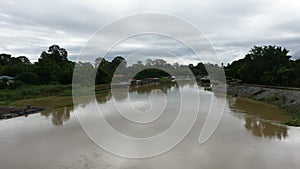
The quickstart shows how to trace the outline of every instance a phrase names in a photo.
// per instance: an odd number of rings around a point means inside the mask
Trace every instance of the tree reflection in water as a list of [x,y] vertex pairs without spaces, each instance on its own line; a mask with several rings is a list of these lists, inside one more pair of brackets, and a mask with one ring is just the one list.
[[96,95],[96,99],[98,103],[102,104],[105,103],[111,99],[112,97],[110,90],[106,90],[104,93],[98,94]]
[[178,84],[175,82],[161,82],[163,83],[155,84],[151,84],[142,86],[132,87],[129,89],[129,92],[135,92],[139,94],[150,94],[152,90],[159,89],[166,94],[167,94],[169,90],[173,87],[178,88]]
[[69,120],[70,118],[70,112],[74,110],[73,106],[71,107],[65,107],[53,109],[49,109],[42,112],[41,111],[41,115],[48,117],[50,117],[51,115],[52,121],[53,124],[58,126],[63,125],[64,122]]
[[[96,94],[96,99],[99,104],[103,104],[112,99],[113,98],[118,101],[121,101],[129,97],[129,93],[136,93],[139,95],[147,94],[147,95],[156,90],[160,90],[166,94],[174,88],[178,88],[184,86],[195,87],[195,83],[192,81],[179,81],[175,82],[163,82],[156,84],[143,85],[143,86],[130,87],[125,85],[116,86],[112,86],[114,92],[111,92],[111,90],[105,90],[101,91],[101,94]],[[70,119],[71,113],[74,109],[74,106],[72,101],[72,97],[60,98],[51,98],[48,100],[46,99],[41,102],[37,103],[39,107],[60,107],[58,108],[48,109],[40,113],[42,116],[51,117],[53,125],[60,126],[65,122]],[[85,102],[79,105],[83,107],[94,100],[94,96],[93,98],[92,95],[81,96],[85,98],[81,100]],[[64,104],[69,106],[63,106]]]
[[[49,106],[48,107],[62,106],[58,108],[47,109],[41,112],[41,115],[47,117],[51,117],[51,118],[53,125],[59,126],[63,125],[63,123],[69,120],[71,115],[71,113],[74,109],[74,106],[72,101],[72,97],[61,100],[61,99],[54,100],[56,99],[51,98],[51,100],[43,100],[43,102],[39,103],[39,106],[45,107]],[[97,102],[101,104],[106,102],[111,99],[111,95],[110,90],[105,90],[100,94],[96,95],[96,98]],[[93,99],[95,98],[86,96],[88,97],[82,96],[84,97],[86,97],[82,100],[86,102],[84,103],[83,103],[79,106],[84,106],[89,103],[93,101]],[[64,106],[60,105],[63,104],[60,102],[64,102],[64,103],[69,106]]]
[[246,115],[245,120],[245,128],[253,132],[252,133],[252,134],[258,137],[270,138],[271,139],[276,138],[281,140],[285,139],[288,135],[287,128],[286,126],[274,123],[272,123],[268,121],[264,121],[260,119],[256,119],[252,117],[247,117]]
[[237,99],[231,99],[232,104],[230,104],[230,108],[234,115],[242,120],[243,119],[245,123],[244,126],[247,130],[251,131],[252,134],[257,137],[263,137],[271,139],[277,139],[284,140],[288,135],[288,128],[281,123],[287,122],[289,118],[279,109],[273,106],[267,105],[263,103],[259,102],[251,101],[247,99],[235,98]]
[[[119,101],[123,100],[127,98],[129,93],[127,92],[136,92],[139,94],[150,94],[152,90],[159,89],[165,93],[167,93],[173,87],[178,88],[178,84],[175,82],[171,82],[173,83],[164,83],[148,85],[135,87],[133,88],[128,88],[128,86],[124,86],[114,87],[114,93],[112,94],[110,90],[104,90],[99,94],[96,95],[96,99],[99,104],[103,104],[110,100],[111,100],[112,97],[117,100]],[[46,110],[41,112],[41,115],[47,117],[51,117],[51,118],[53,125],[59,126],[63,125],[63,123],[69,120],[71,115],[70,116],[71,112],[75,109],[73,104],[67,104],[70,106],[48,109]],[[40,102],[40,106],[45,106],[54,107],[58,105],[61,105],[61,100],[58,99],[56,104],[56,100],[50,99],[52,100],[44,100],[41,104]],[[84,106],[95,99],[92,97],[84,97],[86,98],[82,100],[86,102],[79,105]],[[68,98],[67,100],[63,100],[63,102],[73,103],[72,102],[72,98]]]

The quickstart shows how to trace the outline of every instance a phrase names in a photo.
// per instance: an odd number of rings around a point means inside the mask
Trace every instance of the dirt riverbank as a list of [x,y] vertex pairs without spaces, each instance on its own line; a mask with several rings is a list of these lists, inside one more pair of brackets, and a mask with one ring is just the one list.
[[286,124],[290,125],[295,126],[300,126],[300,90],[294,89],[296,88],[291,89],[285,88],[287,89],[279,89],[273,87],[269,88],[270,87],[243,85],[228,85],[227,90],[228,95],[235,97],[242,97],[264,102],[270,104],[277,106],[282,109],[286,111],[291,117],[291,121]]

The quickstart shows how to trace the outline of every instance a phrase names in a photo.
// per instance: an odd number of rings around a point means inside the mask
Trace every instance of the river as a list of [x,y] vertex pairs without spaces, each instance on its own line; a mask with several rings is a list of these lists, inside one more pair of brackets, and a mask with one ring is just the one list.
[[[112,93],[108,92],[97,95],[96,102],[107,121],[114,129],[126,135],[143,138],[158,134],[168,129],[176,119],[180,105],[179,94],[184,91],[187,96],[191,93],[198,93],[201,101],[197,118],[195,124],[183,141],[169,151],[151,158],[137,159],[126,158],[115,155],[99,147],[87,135],[80,124],[78,117],[87,119],[92,123],[98,121],[89,112],[96,101],[92,99],[75,106],[49,109],[37,114],[0,121],[0,161],[1,169],[21,168],[26,169],[91,169],[95,168],[100,169],[181,169],[185,168],[192,169],[230,169],[234,168],[245,169],[265,169],[300,168],[300,128],[286,126],[281,124],[289,119],[284,112],[275,107],[246,99],[236,98],[223,98],[212,92],[203,90],[193,83],[184,82],[179,84],[149,85],[131,89],[127,92]],[[214,106],[219,106],[218,101],[225,101],[225,109],[220,123],[211,137],[203,145],[198,142],[199,135],[210,107],[212,97],[218,100]],[[160,107],[153,107],[152,104],[162,104],[164,112],[154,122],[142,124],[138,123],[131,124],[122,116],[118,115],[118,110],[112,107],[117,103],[123,109],[127,109],[129,105],[133,106],[141,112],[147,111],[152,105],[153,111],[161,111]],[[30,105],[37,106],[62,105],[73,101],[69,98],[48,98],[31,100]],[[196,103],[192,98],[184,105],[192,108]],[[162,100],[167,100],[166,104]]]

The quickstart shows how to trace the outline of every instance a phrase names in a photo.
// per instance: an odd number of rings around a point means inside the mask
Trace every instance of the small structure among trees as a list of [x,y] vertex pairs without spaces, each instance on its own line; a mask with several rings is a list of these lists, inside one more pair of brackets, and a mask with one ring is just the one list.
[[14,77],[3,75],[5,76],[0,76],[0,89],[9,88],[11,88],[15,86],[14,83],[15,78]]

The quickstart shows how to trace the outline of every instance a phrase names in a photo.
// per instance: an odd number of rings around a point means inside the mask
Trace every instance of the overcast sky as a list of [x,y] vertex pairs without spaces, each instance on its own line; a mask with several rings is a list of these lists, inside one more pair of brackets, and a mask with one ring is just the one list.
[[[300,58],[300,1],[296,0],[207,0],[183,0],[179,1],[173,0],[122,0],[118,1],[110,0],[106,1],[100,0],[87,0],[83,1],[67,0],[2,0],[0,4],[0,53],[8,53],[14,56],[24,55],[28,57],[33,61],[37,60],[41,52],[47,50],[48,46],[55,44],[67,49],[70,59],[75,59],[90,37],[100,28],[119,18],[139,13],[150,12],[169,14],[182,18],[191,23],[204,33],[214,46],[218,55],[222,62],[226,63],[242,57],[255,45],[278,45],[286,47],[294,58]],[[157,36],[145,36],[134,39],[122,44],[112,52],[115,55],[128,55],[131,49],[141,48],[146,45],[142,42],[151,42],[152,48],[159,48],[162,43]],[[167,43],[169,39],[163,38],[165,44],[173,44],[172,39]],[[186,55],[187,60],[195,61],[191,55]],[[177,54],[185,55],[182,51]],[[178,47],[178,45],[169,45],[170,47],[174,46]]]

